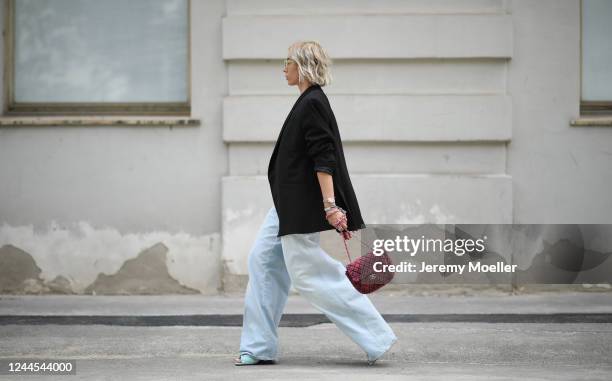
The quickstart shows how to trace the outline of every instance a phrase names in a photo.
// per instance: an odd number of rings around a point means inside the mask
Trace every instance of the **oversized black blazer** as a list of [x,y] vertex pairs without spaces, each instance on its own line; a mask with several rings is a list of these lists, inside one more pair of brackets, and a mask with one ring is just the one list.
[[269,162],[268,177],[273,200],[279,219],[279,236],[298,233],[303,234],[335,229],[326,221],[322,195],[316,172],[323,171],[332,174],[336,204],[347,211],[348,230],[355,231],[366,227],[362,218],[356,196],[351,183],[344,156],[342,144],[336,120],[327,97],[319,85],[314,84],[302,92],[291,109],[281,129]]

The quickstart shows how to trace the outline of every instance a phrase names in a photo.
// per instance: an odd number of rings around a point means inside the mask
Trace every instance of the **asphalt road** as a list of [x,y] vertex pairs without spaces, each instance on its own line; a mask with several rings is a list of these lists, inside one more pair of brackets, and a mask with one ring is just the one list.
[[291,296],[284,313],[299,324],[280,326],[279,360],[275,365],[235,367],[232,360],[238,353],[241,328],[242,295],[206,296],[49,296],[0,295],[0,359],[71,359],[76,361],[76,376],[0,376],[0,380],[248,380],[478,380],[612,380],[612,293],[546,293],[530,295],[418,296],[388,292],[371,294],[372,301],[389,321],[400,340],[373,366],[367,366],[365,353],[333,324],[329,323],[301,296]]
[[76,359],[77,374],[70,376],[0,376],[0,379],[31,380],[51,379],[56,380],[219,380],[223,379],[258,380],[364,379],[381,380],[612,380],[612,323],[581,324],[569,323],[391,323],[399,341],[373,366],[367,366],[364,352],[332,324],[320,324],[307,327],[283,327],[279,328],[280,352],[278,363],[272,365],[237,367],[231,362],[238,352],[240,327],[186,326],[142,327],[95,325],[0,325],[0,358]]

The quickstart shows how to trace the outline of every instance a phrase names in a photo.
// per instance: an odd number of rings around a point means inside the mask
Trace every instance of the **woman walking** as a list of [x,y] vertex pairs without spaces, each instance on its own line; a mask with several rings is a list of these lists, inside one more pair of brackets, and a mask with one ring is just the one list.
[[291,285],[316,308],[322,312],[340,329],[365,351],[368,363],[372,364],[397,341],[397,337],[367,297],[356,290],[344,274],[345,268],[342,263],[330,257],[320,246],[320,231],[334,229],[346,239],[350,239],[354,231],[365,228],[346,165],[341,140],[336,121],[328,100],[321,87],[330,83],[331,77],[329,69],[331,62],[323,48],[316,41],[299,41],[290,46],[283,70],[289,86],[297,86],[301,93],[283,124],[269,163],[268,176],[274,205],[268,212],[248,257],[249,280],[247,285],[239,356],[235,361],[235,365],[251,365],[276,362],[278,339],[277,330]]

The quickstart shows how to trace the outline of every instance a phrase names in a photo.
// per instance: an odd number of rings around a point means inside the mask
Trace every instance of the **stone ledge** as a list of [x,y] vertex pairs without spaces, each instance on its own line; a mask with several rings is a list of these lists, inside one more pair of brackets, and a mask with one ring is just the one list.
[[612,116],[605,116],[601,117],[580,117],[576,119],[572,119],[570,123],[571,127],[572,126],[580,127],[587,126],[612,127]]
[[0,117],[0,127],[45,126],[201,126],[201,120],[195,118],[173,117],[165,118],[143,117],[130,118],[124,117],[117,117],[113,118],[107,117],[76,117],[72,118],[66,117]]

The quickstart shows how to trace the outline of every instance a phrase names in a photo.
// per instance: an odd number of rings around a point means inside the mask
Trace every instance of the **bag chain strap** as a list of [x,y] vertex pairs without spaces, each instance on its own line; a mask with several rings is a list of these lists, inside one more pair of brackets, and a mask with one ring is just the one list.
[[[350,256],[347,244],[347,239],[345,239],[342,235],[342,233],[340,233],[341,238],[343,241],[346,253],[348,257],[349,261],[349,263],[353,261],[352,260]],[[369,250],[371,248],[368,246],[359,239],[358,237],[354,236],[365,248]]]

